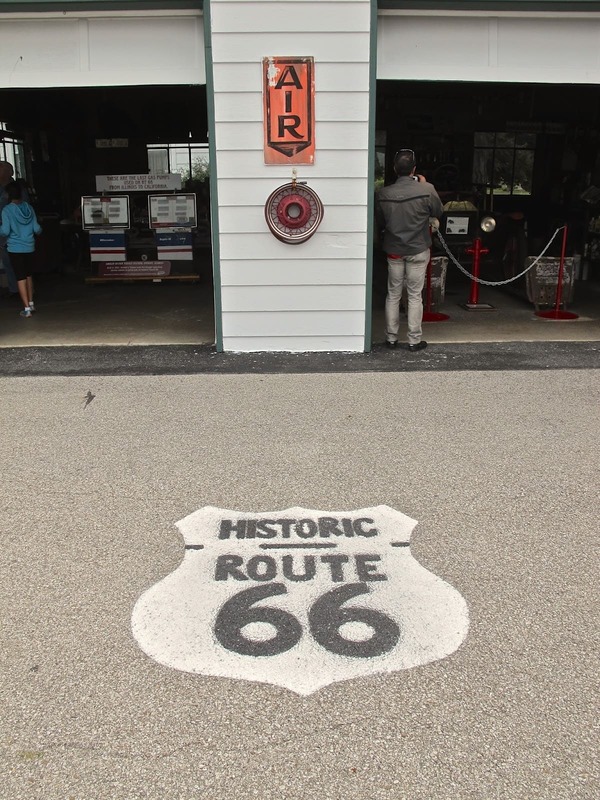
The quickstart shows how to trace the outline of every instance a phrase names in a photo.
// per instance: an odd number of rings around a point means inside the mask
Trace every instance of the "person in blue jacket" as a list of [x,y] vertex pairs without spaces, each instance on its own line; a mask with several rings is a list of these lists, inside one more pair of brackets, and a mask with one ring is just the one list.
[[[0,266],[4,271],[7,280],[9,296],[18,297],[18,290],[16,281],[6,249],[6,241],[4,237],[0,237]],[[12,166],[8,161],[0,160],[0,219],[2,210],[9,202],[5,187],[13,182],[14,171]]]
[[12,183],[5,187],[9,202],[2,210],[0,229],[0,235],[7,238],[7,249],[17,281],[18,290],[25,308],[19,313],[23,317],[30,317],[35,309],[33,298],[33,283],[32,276],[34,263],[35,241],[34,236],[41,233],[42,229],[37,220],[35,212],[29,203],[22,199],[21,187],[16,183]]

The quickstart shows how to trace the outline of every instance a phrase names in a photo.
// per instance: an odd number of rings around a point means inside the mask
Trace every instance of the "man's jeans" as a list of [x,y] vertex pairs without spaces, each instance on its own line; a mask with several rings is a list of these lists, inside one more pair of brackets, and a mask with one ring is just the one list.
[[430,253],[429,249],[418,254],[396,259],[388,257],[388,289],[385,310],[387,341],[396,341],[398,337],[399,325],[399,307],[404,281],[406,281],[408,300],[407,316],[408,320],[408,344],[416,344],[422,340],[422,323],[423,309],[422,294]]
[[8,284],[8,291],[11,293],[18,293],[18,288],[15,275],[10,262],[9,255],[6,249],[5,245],[0,244],[0,266],[4,271],[6,275]]

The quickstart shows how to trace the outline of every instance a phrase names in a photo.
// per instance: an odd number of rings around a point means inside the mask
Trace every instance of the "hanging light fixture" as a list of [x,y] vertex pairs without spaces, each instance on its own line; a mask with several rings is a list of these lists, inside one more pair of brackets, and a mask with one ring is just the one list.
[[485,233],[490,233],[494,231],[496,227],[496,222],[495,218],[489,215],[487,215],[482,218],[480,222],[480,226],[481,230]]

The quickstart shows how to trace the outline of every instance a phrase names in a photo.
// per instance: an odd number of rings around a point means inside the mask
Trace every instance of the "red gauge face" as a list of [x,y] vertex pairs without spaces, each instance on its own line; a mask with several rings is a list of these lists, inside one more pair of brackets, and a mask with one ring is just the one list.
[[306,241],[314,234],[322,220],[324,211],[322,202],[313,190],[304,185],[289,183],[278,188],[269,197],[265,206],[265,215],[268,226],[272,233],[281,241],[290,244],[297,244]]

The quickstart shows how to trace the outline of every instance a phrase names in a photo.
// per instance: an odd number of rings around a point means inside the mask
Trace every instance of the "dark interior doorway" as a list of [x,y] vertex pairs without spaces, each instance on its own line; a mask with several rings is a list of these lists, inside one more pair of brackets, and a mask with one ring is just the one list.
[[[471,203],[480,218],[491,211],[499,223],[486,242],[490,250],[485,263],[490,280],[501,279],[520,270],[527,255],[538,255],[559,226],[568,224],[567,255],[581,256],[581,266],[576,296],[599,298],[600,278],[600,87],[585,85],[517,84],[500,83],[380,81],[377,86],[376,180],[379,184],[393,182],[393,155],[401,147],[415,150],[419,170],[435,185],[443,201]],[[374,276],[374,300],[385,294],[385,257],[376,249]],[[463,286],[468,280],[455,269],[448,269],[448,287]],[[524,296],[524,280],[503,290]],[[557,239],[547,255],[560,255],[561,238]]]
[[[146,341],[151,326],[160,327],[159,341],[169,339],[168,328],[173,326],[175,341],[181,341],[182,329],[190,332],[186,341],[214,342],[214,325],[209,200],[209,167],[193,168],[182,174],[182,191],[195,193],[198,210],[198,226],[193,235],[193,263],[173,261],[173,269],[183,274],[187,271],[199,276],[197,281],[175,285],[125,282],[89,285],[98,268],[89,259],[89,237],[80,224],[81,196],[96,195],[96,175],[124,175],[147,174],[169,147],[186,145],[193,156],[197,152],[192,146],[208,144],[206,86],[140,86],[55,89],[0,90],[0,122],[5,123],[0,135],[19,142],[24,156],[16,166],[30,187],[33,203],[44,230],[38,246],[36,280],[40,309],[55,310],[58,316],[52,323],[39,312],[36,324],[41,328],[48,324],[48,339],[56,342],[63,324],[68,342],[77,337],[77,325],[88,337],[96,326],[100,337],[109,338],[106,323],[119,329],[120,314],[134,307],[137,312],[123,323],[120,341]],[[131,194],[132,228],[127,238],[136,245],[134,258],[157,258],[150,230],[144,230],[143,214],[147,212],[147,194]],[[87,315],[72,326],[79,301],[87,307]],[[5,314],[13,310],[4,302],[0,308]],[[112,312],[102,321],[103,312],[110,306]],[[154,160],[149,165],[149,151],[153,148]]]

